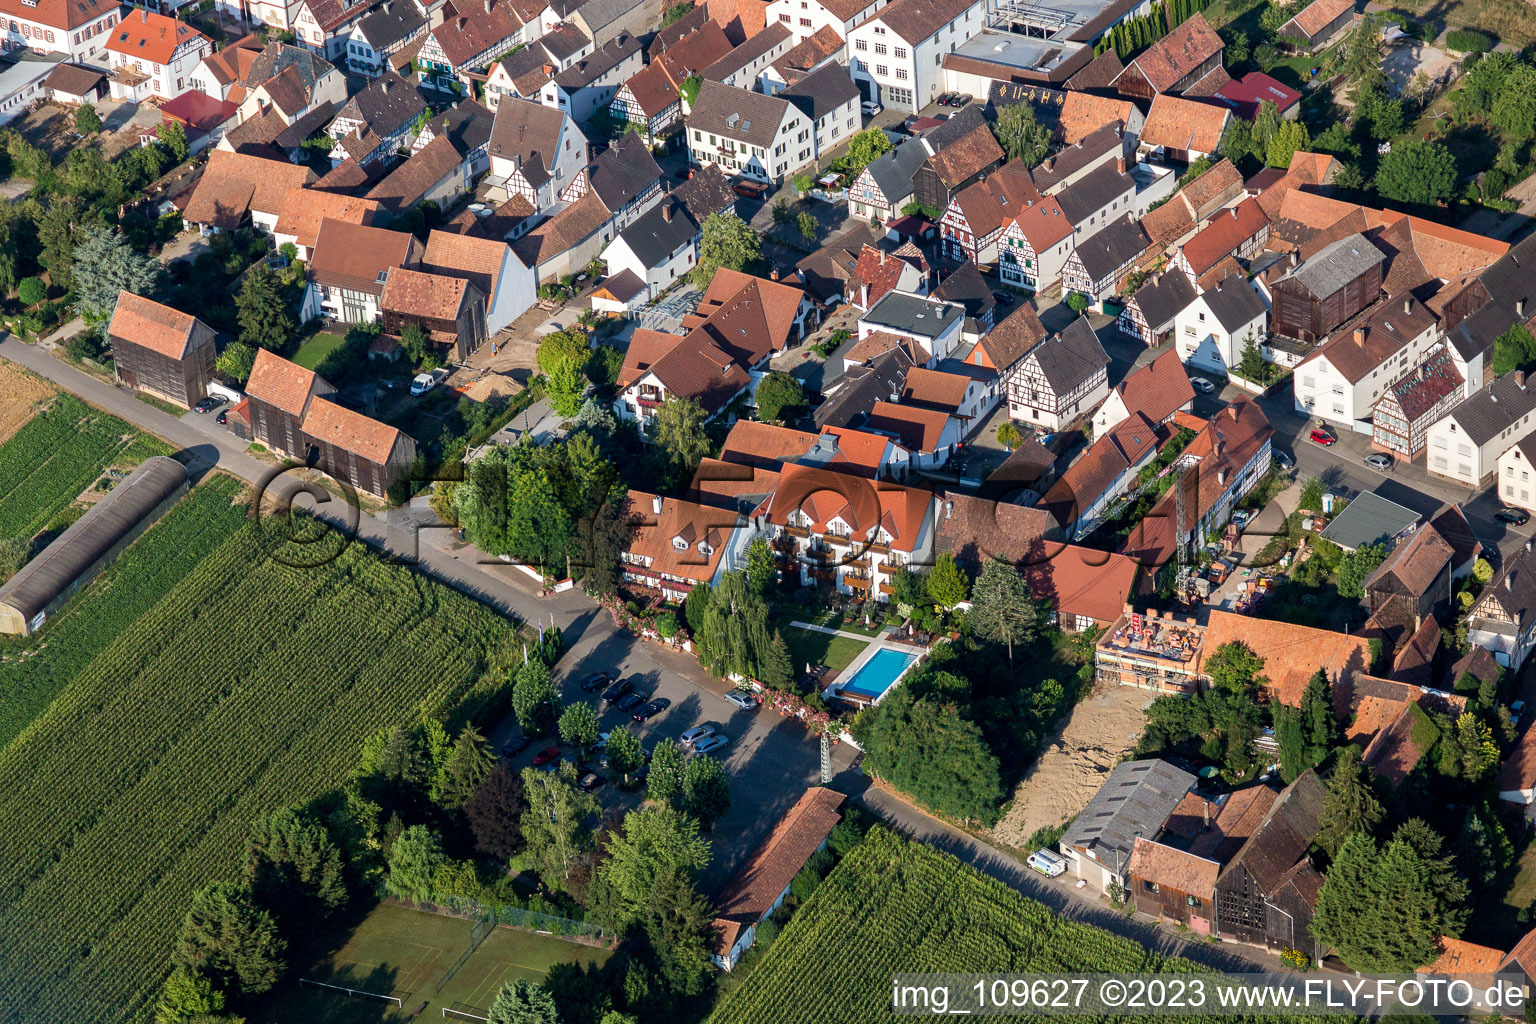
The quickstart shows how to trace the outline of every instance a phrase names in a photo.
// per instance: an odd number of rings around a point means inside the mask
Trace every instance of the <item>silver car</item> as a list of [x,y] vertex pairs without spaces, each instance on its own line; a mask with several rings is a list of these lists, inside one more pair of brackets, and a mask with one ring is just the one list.
[[687,729],[680,737],[680,742],[686,747],[690,747],[714,733],[713,726],[704,724]]
[[745,689],[735,689],[724,694],[724,699],[742,709],[747,710],[755,709],[758,705],[755,695]]
[[694,745],[693,749],[696,754],[707,754],[718,750],[727,746],[728,742],[726,737],[718,735],[710,735]]

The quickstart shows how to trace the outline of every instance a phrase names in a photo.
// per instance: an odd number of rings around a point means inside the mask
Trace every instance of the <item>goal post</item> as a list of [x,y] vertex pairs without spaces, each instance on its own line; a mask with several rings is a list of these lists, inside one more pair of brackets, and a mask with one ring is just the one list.
[[397,1006],[403,1008],[402,998],[394,995],[384,994],[304,978],[300,978],[300,984],[312,986],[341,992],[351,996],[359,996],[391,1002]]
[[443,1007],[441,1011],[443,1019],[458,1020],[489,1021],[488,1017],[483,1015],[454,1007]]

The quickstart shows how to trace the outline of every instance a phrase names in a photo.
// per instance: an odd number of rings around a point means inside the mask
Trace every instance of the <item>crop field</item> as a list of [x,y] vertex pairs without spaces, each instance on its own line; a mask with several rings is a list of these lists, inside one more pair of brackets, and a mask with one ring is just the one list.
[[424,1002],[428,1006],[421,1019],[442,1020],[442,1008],[462,1010],[483,1017],[503,984],[519,978],[540,984],[552,965],[563,962],[604,963],[610,951],[528,931],[497,927],[487,936],[438,994],[434,990],[451,964],[467,949],[471,930],[470,921],[382,903],[360,924],[340,951],[304,974],[307,979],[400,998],[402,1005],[301,984],[294,976],[284,980],[252,1019],[255,1024],[287,1024],[301,1020],[310,1024],[386,1024],[413,1019],[413,1011]]
[[[884,827],[877,827],[833,871],[795,915],[741,986],[722,1000],[709,1024],[862,1024],[913,1019],[891,1013],[892,975],[905,972],[1066,973],[1099,972],[1191,972],[1195,967],[1098,928],[1065,920],[1049,909],[933,848],[907,841]],[[1217,1017],[1180,1016],[1188,1024]],[[1023,1021],[1023,1016],[1000,1016],[988,1020]]]
[[235,482],[216,479],[204,485],[126,553],[99,590],[88,590],[89,614],[78,607],[41,633],[30,673],[35,716],[0,754],[0,1023],[6,1024],[101,1024],[143,1020],[164,976],[175,933],[195,888],[236,873],[250,822],[260,813],[320,794],[342,782],[370,733],[481,695],[499,677],[487,669],[514,639],[514,625],[484,607],[354,544],[318,568],[292,568],[293,547],[231,505]]
[[62,394],[0,447],[0,538],[32,537],[113,464],[134,465],[153,455],[172,452],[165,444],[138,432],[121,420],[92,409],[74,397]]

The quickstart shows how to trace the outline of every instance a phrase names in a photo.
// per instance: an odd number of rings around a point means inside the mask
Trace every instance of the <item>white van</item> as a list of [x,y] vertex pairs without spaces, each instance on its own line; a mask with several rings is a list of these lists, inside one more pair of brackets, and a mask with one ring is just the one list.
[[1067,863],[1065,859],[1057,854],[1043,849],[1031,853],[1026,860],[1029,867],[1051,878],[1058,877],[1066,871]]
[[419,395],[429,390],[435,386],[437,382],[437,378],[435,374],[430,372],[424,372],[415,376],[411,384],[410,393],[413,395]]

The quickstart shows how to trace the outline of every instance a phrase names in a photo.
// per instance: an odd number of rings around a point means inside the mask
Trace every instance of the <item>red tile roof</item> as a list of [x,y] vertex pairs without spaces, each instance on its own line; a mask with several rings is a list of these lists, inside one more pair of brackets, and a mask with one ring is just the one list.
[[749,465],[779,466],[797,459],[809,451],[817,441],[817,434],[776,425],[739,419],[732,427],[724,442],[720,458],[725,461]]
[[628,510],[637,522],[627,552],[649,559],[648,570],[689,581],[706,582],[711,580],[738,524],[738,516],[734,512],[675,498],[662,498],[660,514],[655,512],[657,496],[633,489],[628,494]]
[[465,278],[478,287],[488,300],[494,296],[497,280],[509,251],[505,241],[443,231],[434,229],[430,232],[421,267],[434,273]]
[[893,548],[907,553],[916,550],[924,524],[931,512],[933,496],[929,491],[883,482],[872,484],[854,475],[827,468],[791,464],[782,468],[778,485],[765,510],[769,523],[784,526],[794,512],[802,512],[811,519],[813,533],[824,533],[834,518],[845,522],[854,536],[875,537],[877,528],[885,531]]
[[1272,693],[1280,703],[1293,707],[1299,706],[1302,692],[1320,667],[1336,685],[1356,673],[1368,672],[1371,661],[1369,641],[1363,637],[1212,609],[1200,654],[1202,663],[1228,642],[1243,642],[1265,662],[1262,672]]
[[[905,260],[866,244],[861,250],[849,281],[849,300],[855,300],[868,308],[897,286],[902,272],[910,266]],[[861,294],[861,288],[868,285],[868,295]]]
[[227,229],[238,228],[248,212],[255,211],[267,214],[278,214],[289,189],[302,187],[314,180],[314,172],[307,167],[280,160],[272,160],[214,149],[211,154],[183,215],[188,224],[207,224]]
[[720,934],[716,949],[717,955],[728,955],[742,931],[758,923],[770,910],[808,859],[825,841],[838,822],[844,795],[823,787],[813,787],[807,791],[779,821],[765,842],[756,849],[726,885],[717,898],[720,913],[714,923]]
[[1154,424],[1160,424],[1171,418],[1175,412],[1194,399],[1194,392],[1176,351],[1170,350],[1130,375],[1116,389],[1129,412],[1142,414]]
[[684,339],[680,336],[638,327],[633,333],[616,384],[620,389],[627,388],[647,372],[652,365]]
[[1214,899],[1214,887],[1221,868],[1220,864],[1185,851],[1148,840],[1138,836],[1135,840],[1132,854],[1127,866],[1127,875],[1133,879],[1144,880],[1172,890],[1209,900]]
[[1228,256],[1234,255],[1242,244],[1268,227],[1269,219],[1257,201],[1250,197],[1235,207],[1224,210],[1214,216],[1209,224],[1183,245],[1182,251],[1197,278]]
[[391,269],[379,300],[381,309],[397,312],[410,316],[434,320],[456,320],[468,294],[469,282],[464,279],[428,273],[401,267]]
[[[197,318],[162,304],[130,292],[125,291],[120,293],[108,331],[111,336],[139,345],[175,360],[183,360],[199,335]],[[203,338],[211,340],[212,332],[206,328],[201,334]]]
[[265,349],[258,349],[246,387],[246,395],[295,416],[303,416],[312,394],[334,392],[333,388],[313,371],[300,366]]
[[404,435],[398,429],[322,398],[316,397],[310,404],[301,428],[305,434],[349,452],[378,465],[387,464],[396,444]]
[[161,14],[150,12],[145,8],[138,8],[124,17],[111,31],[106,48],[111,51],[163,65],[170,63],[177,47],[203,40],[211,51],[212,45],[203,34],[185,22]]
[[937,448],[950,418],[949,413],[880,401],[875,403],[870,411],[866,425],[872,430],[893,433],[899,438],[903,446],[914,452],[934,452]]
[[1225,129],[1234,114],[1225,107],[1161,93],[1154,98],[1139,139],[1140,144],[1209,154],[1216,151]]
[[902,404],[912,404],[923,408],[955,413],[964,405],[968,389],[976,382],[969,376],[916,367],[908,371],[901,399]]
[[1432,975],[1461,975],[1492,974],[1498,971],[1505,956],[1504,951],[1443,935],[1440,939],[1441,953],[1433,962],[1417,969],[1417,973]]
[[1051,602],[1064,628],[1075,629],[1075,617],[1087,617],[1102,625],[1113,623],[1135,591],[1139,567],[1135,561],[1125,556],[1073,545],[1065,545],[1044,560],[1024,567],[1022,571],[1033,597]]
[[297,245],[308,249],[315,245],[321,221],[326,218],[354,224],[370,225],[379,211],[379,204],[375,201],[305,188],[288,189],[279,208],[275,234],[295,235]]
[[1130,100],[1100,96],[1084,92],[1068,92],[1062,106],[1059,119],[1064,143],[1068,145],[1075,144],[1102,127],[1118,122],[1123,126],[1129,122],[1136,108]]
[[1130,63],[1138,69],[1158,93],[1164,93],[1210,58],[1220,53],[1223,47],[1222,39],[1210,26],[1202,14],[1197,12],[1183,22]]
[[322,218],[310,264],[310,273],[315,281],[330,286],[347,288],[376,295],[381,293],[384,283],[380,276],[397,267],[412,266],[418,262],[420,245],[410,233]]
[[1315,0],[1291,20],[1304,32],[1309,40],[1348,10],[1353,10],[1355,0]]
[[1072,234],[1073,226],[1063,213],[1056,197],[1050,196],[1028,204],[1021,210],[1016,211],[1012,219],[1037,254],[1047,250]]

